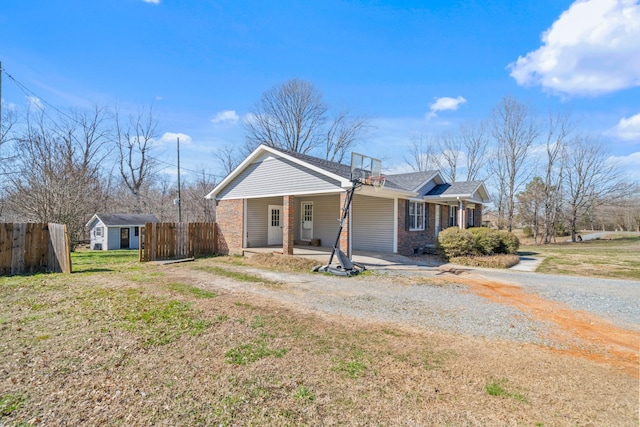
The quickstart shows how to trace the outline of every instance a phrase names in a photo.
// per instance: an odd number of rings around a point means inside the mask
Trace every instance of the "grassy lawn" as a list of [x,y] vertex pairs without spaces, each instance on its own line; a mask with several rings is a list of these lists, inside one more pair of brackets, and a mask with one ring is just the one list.
[[596,277],[640,280],[640,237],[622,237],[610,234],[610,239],[592,240],[575,243],[567,243],[531,246],[521,246],[519,253],[544,257],[542,264],[538,267],[537,272],[546,273],[574,275]]
[[632,425],[637,422],[637,379],[590,361],[562,356],[541,348],[520,343],[493,342],[461,336],[404,329],[394,326],[303,312],[254,295],[215,286],[221,280],[252,284],[257,276],[232,274],[243,267],[239,259],[223,257],[170,266],[138,264],[136,251],[73,253],[74,273],[0,277],[0,426],[35,425],[292,425]]

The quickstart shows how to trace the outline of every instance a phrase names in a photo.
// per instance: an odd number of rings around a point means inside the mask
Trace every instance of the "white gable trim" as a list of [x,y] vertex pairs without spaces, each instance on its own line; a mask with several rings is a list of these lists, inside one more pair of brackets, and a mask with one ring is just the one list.
[[246,168],[262,156],[266,154],[270,154],[276,157],[286,159],[292,162],[319,173],[332,179],[338,181],[343,188],[348,188],[352,185],[349,180],[303,161],[295,157],[286,154],[272,147],[269,147],[265,145],[260,145],[235,169],[219,184],[208,194],[204,197],[207,199],[215,198],[218,193],[238,176]]

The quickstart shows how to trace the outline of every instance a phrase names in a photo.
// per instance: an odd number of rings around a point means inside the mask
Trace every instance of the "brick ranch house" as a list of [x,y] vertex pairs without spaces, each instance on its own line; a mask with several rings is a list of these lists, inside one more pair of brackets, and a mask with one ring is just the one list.
[[[293,254],[294,244],[307,244],[321,242],[321,246],[332,247],[335,241],[347,189],[351,187],[350,166],[302,154],[283,151],[262,145],[257,148],[232,172],[205,197],[215,200],[218,243],[220,253],[241,253],[248,248],[277,246],[282,248],[283,254]],[[363,186],[355,192],[348,221],[343,229],[340,246],[345,253],[351,254],[352,250],[361,250],[412,255],[422,248],[435,245],[438,233],[443,229],[452,226],[464,228],[482,225],[482,206],[489,201],[488,193],[482,181],[445,183],[439,171],[420,172],[386,175],[386,185],[377,192],[372,186]]]

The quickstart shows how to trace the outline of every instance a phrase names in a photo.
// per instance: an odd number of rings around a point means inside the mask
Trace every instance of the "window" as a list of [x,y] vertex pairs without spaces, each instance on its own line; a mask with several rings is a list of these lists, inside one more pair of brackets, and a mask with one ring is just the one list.
[[280,225],[280,209],[272,209],[271,212],[271,226],[274,227],[279,227]]
[[409,201],[409,231],[417,231],[425,229],[425,203],[419,202]]
[[475,208],[468,208],[467,211],[467,220],[468,218],[467,224],[469,227],[473,227],[475,226],[474,222],[475,212]]
[[457,216],[458,218],[457,212],[458,214],[458,207],[454,206],[449,206],[449,226],[454,226],[458,225]]
[[134,236],[139,237],[139,226],[136,226],[134,229]]
[[95,227],[95,236],[97,237],[101,237],[102,235],[103,227]]

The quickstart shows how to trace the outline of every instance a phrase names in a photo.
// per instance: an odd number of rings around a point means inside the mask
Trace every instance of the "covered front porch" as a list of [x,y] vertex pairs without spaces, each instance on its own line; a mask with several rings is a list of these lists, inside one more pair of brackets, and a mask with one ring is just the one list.
[[[417,268],[434,267],[440,265],[432,260],[424,258],[415,258],[403,256],[395,253],[378,252],[359,250],[353,250],[352,257],[353,261],[364,265],[369,269],[396,269]],[[323,246],[319,247],[312,247],[304,245],[294,245],[292,255],[315,260],[320,264],[324,264],[328,263],[331,253],[332,247]],[[248,248],[243,251],[243,255],[248,257],[258,254],[272,253],[282,255],[283,253],[282,246],[267,246],[263,247]]]

